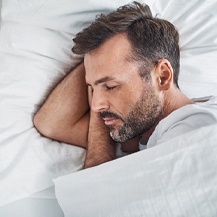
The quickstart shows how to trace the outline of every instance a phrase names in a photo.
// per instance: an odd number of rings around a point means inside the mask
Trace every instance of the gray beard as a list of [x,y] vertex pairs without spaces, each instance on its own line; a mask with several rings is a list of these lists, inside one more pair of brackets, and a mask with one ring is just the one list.
[[162,117],[163,111],[161,104],[156,95],[150,90],[146,90],[142,95],[142,96],[135,105],[134,108],[129,114],[125,120],[122,119],[124,123],[123,126],[120,126],[119,129],[111,125],[109,126],[110,130],[110,135],[113,139],[114,140],[118,142],[124,142],[148,131],[158,123]]

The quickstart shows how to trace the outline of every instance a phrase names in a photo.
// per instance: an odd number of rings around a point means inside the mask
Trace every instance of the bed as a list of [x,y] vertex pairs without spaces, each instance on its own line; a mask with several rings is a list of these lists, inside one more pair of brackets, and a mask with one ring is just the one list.
[[[94,20],[95,16],[100,13],[107,13],[128,2],[127,0],[88,0],[84,1],[62,0],[2,0],[1,13],[0,46],[0,217],[21,216],[36,217],[61,217],[106,216],[129,217],[146,216],[150,217],[183,216],[200,216],[213,217],[217,216],[217,177],[216,173],[217,163],[217,124],[213,126],[194,131],[155,147],[87,170],[81,170],[85,157],[85,150],[74,146],[51,140],[40,135],[34,127],[32,121],[34,114],[55,86],[83,57],[72,54],[71,49],[73,36]],[[181,61],[181,69],[179,83],[182,90],[189,98],[203,97],[217,94],[217,27],[217,2],[213,0],[141,0],[149,5],[153,13],[172,22],[178,28],[180,35]]]

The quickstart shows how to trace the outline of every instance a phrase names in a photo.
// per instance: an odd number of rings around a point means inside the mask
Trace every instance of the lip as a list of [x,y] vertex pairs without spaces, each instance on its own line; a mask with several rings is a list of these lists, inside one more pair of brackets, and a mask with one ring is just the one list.
[[105,125],[114,125],[118,120],[119,119],[113,118],[103,118]]

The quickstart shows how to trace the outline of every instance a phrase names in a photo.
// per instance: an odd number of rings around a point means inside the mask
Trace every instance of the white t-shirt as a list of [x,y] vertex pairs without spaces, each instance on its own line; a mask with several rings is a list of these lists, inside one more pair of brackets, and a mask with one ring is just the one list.
[[[153,133],[149,139],[147,144],[147,149],[148,148],[155,146],[163,142],[165,142],[175,137],[191,131],[208,125],[217,124],[217,97],[209,97],[197,99],[194,100],[195,103],[184,106],[176,110],[170,114],[165,118],[159,122]],[[145,145],[140,145],[140,150],[145,149],[146,147]]]

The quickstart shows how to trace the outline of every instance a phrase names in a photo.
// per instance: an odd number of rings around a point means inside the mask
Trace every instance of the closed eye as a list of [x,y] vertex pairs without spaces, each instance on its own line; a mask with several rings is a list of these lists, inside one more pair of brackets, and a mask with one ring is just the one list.
[[106,86],[108,85],[105,86],[108,91],[115,89],[117,86]]

